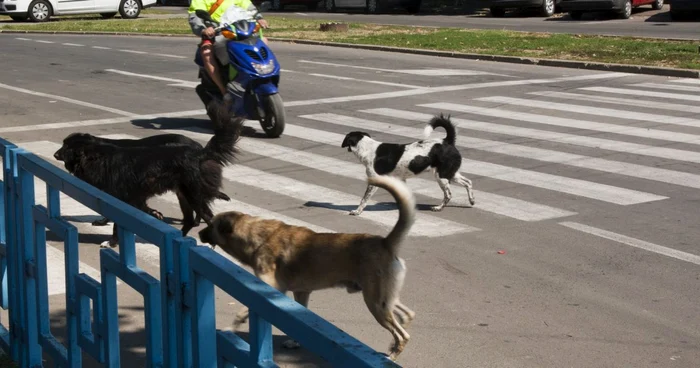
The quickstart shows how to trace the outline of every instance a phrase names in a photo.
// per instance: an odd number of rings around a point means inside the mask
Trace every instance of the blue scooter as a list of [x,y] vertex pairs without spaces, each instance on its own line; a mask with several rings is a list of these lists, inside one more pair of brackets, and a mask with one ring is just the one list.
[[[235,80],[242,85],[245,90],[242,104],[235,102],[230,106],[238,106],[236,114],[252,120],[258,120],[267,136],[273,138],[277,138],[283,133],[285,126],[285,112],[282,99],[279,94],[278,87],[280,76],[280,66],[274,54],[262,40],[258,31],[261,25],[244,10],[233,8],[222,16],[222,22],[219,26],[206,11],[197,10],[196,15],[205,21],[205,25],[214,27],[217,35],[222,34],[226,40],[229,65],[221,65],[218,59],[222,80],[228,83]],[[196,88],[196,92],[206,107],[212,99],[223,100],[223,96],[204,68],[199,50],[197,49],[195,62],[199,67],[199,77],[201,82]]]

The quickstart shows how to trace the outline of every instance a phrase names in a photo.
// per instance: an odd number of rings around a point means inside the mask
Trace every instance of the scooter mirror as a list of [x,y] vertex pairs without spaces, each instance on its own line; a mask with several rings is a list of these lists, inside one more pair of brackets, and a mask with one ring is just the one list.
[[269,1],[265,1],[261,3],[259,7],[258,6],[259,11],[267,11],[271,9],[271,2]]

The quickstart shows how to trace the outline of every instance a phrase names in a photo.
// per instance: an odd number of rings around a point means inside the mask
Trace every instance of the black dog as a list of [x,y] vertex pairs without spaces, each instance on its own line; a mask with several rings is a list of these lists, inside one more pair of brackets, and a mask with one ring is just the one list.
[[[146,147],[169,146],[184,146],[195,149],[202,149],[203,147],[200,143],[188,137],[178,134],[164,134],[156,135],[140,139],[113,139],[97,137],[88,133],[73,133],[77,138],[91,143],[100,144],[111,144],[120,147]],[[161,212],[144,205],[147,213],[161,220],[164,218]],[[109,220],[105,217],[92,223],[93,226],[104,226],[108,224]],[[230,197],[223,192],[219,192],[216,198],[230,202]],[[58,161],[63,161],[61,149],[53,155]],[[200,222],[200,217],[197,213],[194,226],[198,226]]]
[[[210,202],[219,197],[223,166],[233,162],[238,151],[236,146],[244,123],[244,118],[236,118],[222,105],[213,102],[208,106],[209,114],[213,118],[214,134],[205,147],[199,148],[186,145],[146,146],[121,147],[117,145],[101,143],[81,134],[72,134],[65,138],[62,147],[53,155],[63,161],[66,168],[70,173],[101,190],[143,211],[147,211],[146,202],[150,198],[172,190],[177,195],[183,215],[182,235],[186,235],[195,225],[193,211],[208,224],[213,216]],[[114,223],[112,238],[107,242],[109,246],[114,247],[118,241],[117,223]]]

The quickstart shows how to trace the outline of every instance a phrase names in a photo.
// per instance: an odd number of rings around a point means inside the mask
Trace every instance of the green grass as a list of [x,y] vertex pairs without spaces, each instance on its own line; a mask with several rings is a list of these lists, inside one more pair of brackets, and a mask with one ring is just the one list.
[[[625,37],[611,37],[487,30],[472,30],[457,28],[444,28],[389,26],[369,24],[350,24],[350,30],[345,33],[323,32],[318,31],[319,24],[328,21],[320,20],[294,19],[269,15],[268,20],[272,28],[265,31],[265,35],[271,37],[294,38],[358,44],[367,44],[484,54],[601,62],[693,69],[700,69],[700,54],[698,50],[698,42],[640,39]],[[114,19],[110,20],[68,19],[39,24],[3,23],[0,29],[42,30],[53,31],[89,31],[149,33],[190,35],[191,31],[185,18],[134,19],[132,20]]]

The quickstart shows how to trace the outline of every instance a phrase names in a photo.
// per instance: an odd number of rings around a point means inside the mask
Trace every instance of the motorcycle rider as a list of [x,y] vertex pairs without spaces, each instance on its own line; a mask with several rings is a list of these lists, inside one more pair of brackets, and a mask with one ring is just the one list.
[[244,90],[241,85],[234,80],[229,84],[229,88],[230,97],[227,93],[227,89],[221,77],[219,70],[218,64],[214,58],[216,57],[225,67],[229,62],[226,46],[226,38],[220,35],[216,37],[214,27],[205,25],[203,20],[196,15],[195,10],[203,10],[208,12],[214,21],[220,22],[221,17],[229,7],[234,6],[239,7],[251,13],[256,13],[255,18],[262,28],[268,28],[267,22],[257,10],[250,0],[192,0],[188,9],[189,17],[189,23],[194,34],[201,37],[200,51],[204,68],[219,89],[225,100],[232,99],[236,101],[241,101],[243,96]]

